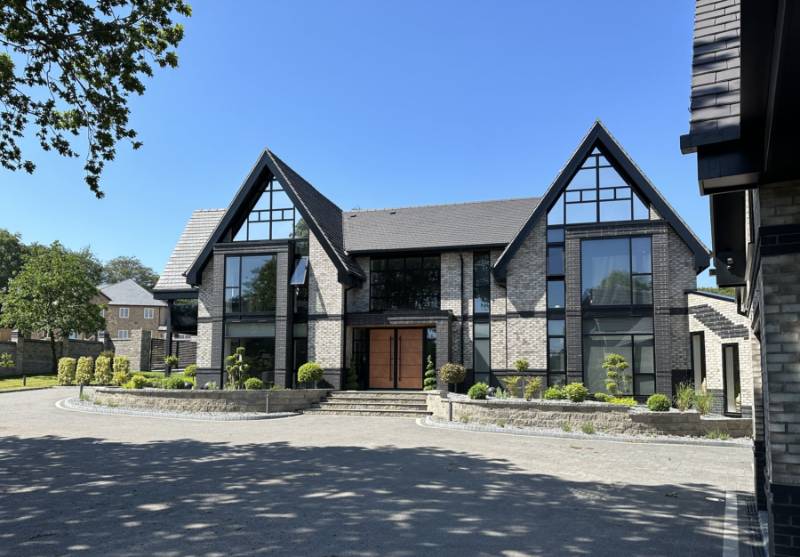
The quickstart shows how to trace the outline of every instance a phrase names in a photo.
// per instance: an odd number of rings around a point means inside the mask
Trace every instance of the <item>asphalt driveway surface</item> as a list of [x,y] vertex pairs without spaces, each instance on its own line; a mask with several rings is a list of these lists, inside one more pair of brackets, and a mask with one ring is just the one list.
[[706,447],[537,438],[423,428],[412,419],[309,415],[282,419],[244,422],[202,422],[79,413],[55,408],[55,402],[75,393],[63,388],[0,395],[0,556],[58,555],[171,556],[273,555],[278,556],[443,556],[502,555],[701,556],[722,555],[726,494],[748,494],[751,482],[750,449],[739,447]]

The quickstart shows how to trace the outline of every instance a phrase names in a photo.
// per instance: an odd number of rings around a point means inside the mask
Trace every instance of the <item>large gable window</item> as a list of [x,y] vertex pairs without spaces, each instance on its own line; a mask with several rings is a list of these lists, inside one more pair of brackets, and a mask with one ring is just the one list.
[[551,208],[548,214],[548,225],[554,225],[641,220],[646,220],[650,217],[648,207],[636,191],[617,172],[601,152],[596,147],[585,161]]
[[403,310],[416,310],[439,309],[440,301],[440,255],[410,255],[394,257],[372,257],[370,263],[370,311]]
[[299,214],[278,180],[271,179],[266,184],[259,198],[235,235],[234,241],[276,240],[294,238],[302,227],[300,223]]
[[225,314],[274,314],[276,305],[277,265],[277,258],[273,255],[250,255],[246,256],[225,256]]

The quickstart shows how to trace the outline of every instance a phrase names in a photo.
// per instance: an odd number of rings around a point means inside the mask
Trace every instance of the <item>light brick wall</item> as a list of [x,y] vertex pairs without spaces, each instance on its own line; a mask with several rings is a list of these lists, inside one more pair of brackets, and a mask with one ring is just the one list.
[[[743,416],[752,416],[754,400],[754,369],[753,338],[750,332],[748,318],[738,314],[736,301],[728,301],[697,294],[688,294],[689,312],[689,332],[704,332],[704,338],[706,377],[706,388],[714,397],[712,410],[721,414],[724,410],[722,349],[724,344],[737,344],[739,352],[740,382],[741,388],[741,407]],[[755,375],[760,375],[760,365],[755,370]]]
[[212,257],[202,274],[198,295],[198,314],[197,363],[198,367],[217,370],[221,369],[223,328],[222,324],[223,315],[224,269],[224,261],[222,255],[217,254]]
[[348,312],[368,312],[370,308],[370,302],[369,298],[370,294],[370,257],[357,257],[356,262],[367,276],[362,286],[350,289],[347,295]]
[[343,312],[344,288],[338,281],[337,269],[313,233],[309,233],[309,304],[308,347],[309,359],[318,363],[326,370],[325,379],[335,387],[339,388],[341,381],[342,355],[344,328],[342,310]]

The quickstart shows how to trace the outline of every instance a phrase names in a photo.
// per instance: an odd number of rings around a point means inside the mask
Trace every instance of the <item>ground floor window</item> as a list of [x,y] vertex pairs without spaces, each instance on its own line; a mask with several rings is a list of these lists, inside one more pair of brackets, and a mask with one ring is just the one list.
[[706,380],[705,357],[704,332],[693,332],[691,335],[691,357],[694,386],[696,390],[702,389]]
[[741,390],[738,344],[723,344],[722,349],[723,375],[723,387],[725,403],[725,413],[730,414],[741,414]]
[[304,322],[300,323],[295,323],[293,327],[292,350],[293,357],[292,362],[293,367],[292,386],[297,385],[296,378],[296,374],[300,366],[308,361],[308,323]]
[[234,353],[237,348],[241,347],[245,349],[245,362],[250,365],[248,376],[257,377],[268,383],[274,383],[275,357],[275,324],[259,322],[228,322],[225,328],[224,355],[226,357]]
[[483,322],[475,322],[473,332],[473,362],[474,382],[484,382],[488,384],[490,379],[491,365],[491,352],[490,321]]
[[621,393],[645,396],[655,393],[655,346],[652,317],[597,317],[585,318],[583,323],[584,383],[591,392],[606,392],[607,371],[602,365],[608,354],[618,354],[624,357],[629,366],[624,372],[619,385]]

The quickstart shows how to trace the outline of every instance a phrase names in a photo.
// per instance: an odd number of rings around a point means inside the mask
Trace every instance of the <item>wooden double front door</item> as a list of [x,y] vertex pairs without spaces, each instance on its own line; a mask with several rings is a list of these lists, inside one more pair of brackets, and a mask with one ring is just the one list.
[[369,345],[369,387],[376,389],[421,389],[423,382],[423,329],[371,329]]

